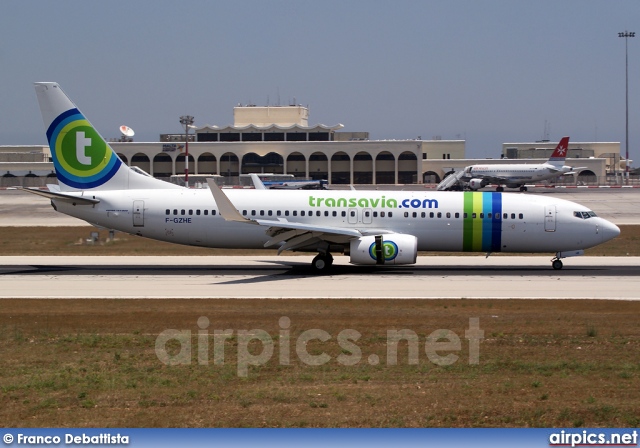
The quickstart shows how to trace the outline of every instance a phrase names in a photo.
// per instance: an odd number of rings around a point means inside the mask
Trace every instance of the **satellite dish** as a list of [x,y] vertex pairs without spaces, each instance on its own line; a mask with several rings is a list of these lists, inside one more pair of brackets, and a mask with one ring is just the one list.
[[124,136],[129,137],[133,137],[135,134],[134,130],[127,126],[123,125],[121,126],[120,127],[120,131]]

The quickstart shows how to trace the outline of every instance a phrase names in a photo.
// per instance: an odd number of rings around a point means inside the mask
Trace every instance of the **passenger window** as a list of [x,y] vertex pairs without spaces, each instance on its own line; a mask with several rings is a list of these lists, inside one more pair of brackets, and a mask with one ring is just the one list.
[[264,210],[260,210],[260,216],[264,216]]
[[184,209],[181,210],[181,215],[185,215],[186,213]]
[[451,213],[449,212],[447,212],[446,215],[447,218],[451,218]]
[[472,213],[472,219],[475,219],[476,217],[476,213]]
[[198,215],[198,217],[201,213],[202,212],[198,209],[197,211],[196,209],[196,215]]
[[440,212],[437,213],[437,218],[442,218],[442,213]]
[[321,212],[319,210],[317,211],[316,212],[316,216],[319,216],[317,217],[321,216]]
[[512,213],[511,215],[511,219],[515,219],[516,217],[515,213]]
[[285,216],[289,216],[289,212],[287,209],[285,212]]
[[430,218],[434,218],[435,216],[434,212],[430,212],[429,216]]
[[292,210],[292,215],[295,216],[297,216],[297,212],[295,209],[293,212]]
[[385,216],[385,212],[383,211],[381,212],[380,213],[380,217],[384,218]]
[[332,214],[333,217],[337,217],[337,211],[333,211]]
[[521,212],[519,215],[519,219],[523,219],[523,215]]
[[204,210],[204,212],[203,212],[206,217],[208,214],[208,210]]
[[490,220],[492,217],[492,213],[488,213],[487,216]]
[[390,218],[393,216],[393,212],[389,212],[388,215],[389,219]]
[[272,216],[273,215],[273,211],[272,210],[268,210],[268,216]]
[[329,216],[329,212],[327,211],[325,211],[324,214],[325,217],[328,217]]
[[212,210],[212,215],[216,215],[216,210]]
[[256,210],[252,210],[251,213],[252,216],[255,216],[256,214]]
[[356,216],[356,212],[355,211],[351,211],[350,214],[351,217],[355,217]]
[[409,213],[408,212],[404,212],[404,216],[406,219],[409,215]]
[[422,212],[421,214],[421,218],[425,218],[426,216],[426,212]]
[[170,209],[166,209],[166,215],[170,215]]
[[281,216],[281,212],[279,209],[276,213],[276,216]]
[[341,214],[342,217],[346,217],[346,211],[342,211]]
[[247,210],[243,210],[242,214],[245,216],[247,215]]
[[480,213],[480,219],[484,219],[484,213]]
[[375,219],[378,215],[378,212],[376,211],[373,212],[373,216]]
[[369,217],[370,216],[370,212],[369,211],[365,211],[364,213],[365,217]]
[[461,216],[460,215],[457,211],[455,214],[455,218],[457,219]]
[[463,218],[466,219],[468,218],[468,214],[466,212],[463,214]]
[[190,209],[188,212],[189,215],[193,215],[193,210]]
[[417,218],[417,212],[413,212],[413,218]]
[[305,216],[305,211],[303,211],[305,210],[301,211],[301,216]]
[[178,214],[178,210],[176,209],[173,210],[173,215],[177,215]]

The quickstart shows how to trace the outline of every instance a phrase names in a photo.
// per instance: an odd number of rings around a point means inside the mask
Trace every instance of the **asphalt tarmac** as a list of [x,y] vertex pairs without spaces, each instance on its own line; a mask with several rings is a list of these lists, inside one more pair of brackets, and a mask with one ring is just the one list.
[[445,256],[420,257],[416,265],[392,267],[353,266],[348,263],[348,257],[336,255],[332,272],[326,275],[314,275],[309,268],[310,256],[271,257],[175,257],[0,257],[0,298],[119,298],[126,299],[161,298],[181,298],[185,299],[214,298],[244,299],[251,298],[286,299],[342,298],[363,299],[390,298],[448,298],[471,299],[483,298],[640,300],[640,257],[578,257],[565,259],[565,268],[557,272],[550,267],[550,257],[528,256],[467,256],[463,257]]

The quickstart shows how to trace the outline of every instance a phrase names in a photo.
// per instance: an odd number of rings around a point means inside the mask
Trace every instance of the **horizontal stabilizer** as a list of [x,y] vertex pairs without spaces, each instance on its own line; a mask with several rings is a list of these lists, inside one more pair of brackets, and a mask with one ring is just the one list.
[[100,200],[77,195],[70,194],[59,192],[48,191],[42,190],[35,188],[29,188],[17,187],[17,189],[41,196],[66,202],[74,204],[83,205],[92,205],[96,204],[100,202]]

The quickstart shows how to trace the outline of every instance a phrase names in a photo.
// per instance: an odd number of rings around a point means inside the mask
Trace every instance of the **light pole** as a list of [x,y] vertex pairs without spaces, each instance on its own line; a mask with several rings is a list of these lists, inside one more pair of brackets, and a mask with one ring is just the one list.
[[628,37],[635,37],[635,32],[630,32],[626,31],[618,33],[618,37],[625,38],[625,75],[626,97],[626,154],[625,173],[628,183],[629,177],[629,110],[628,103],[629,105],[628,94]]
[[180,122],[185,128],[185,185],[188,189],[189,185],[188,180],[188,168],[189,156],[188,147],[189,135],[188,133],[190,128],[193,127],[194,117],[192,116],[186,115],[180,117]]

